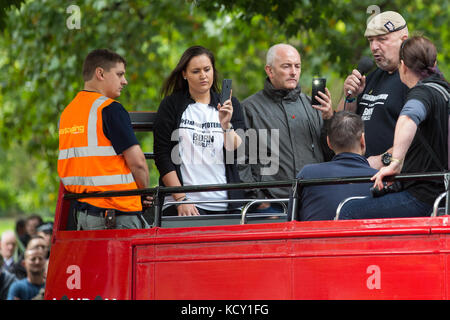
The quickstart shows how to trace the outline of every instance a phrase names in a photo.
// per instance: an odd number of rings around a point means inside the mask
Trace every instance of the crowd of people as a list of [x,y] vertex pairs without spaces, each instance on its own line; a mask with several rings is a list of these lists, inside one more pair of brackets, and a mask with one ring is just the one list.
[[[367,39],[377,68],[366,76],[355,69],[343,82],[343,100],[333,109],[330,91],[319,92],[314,101],[302,91],[300,84],[301,56],[296,48],[288,44],[276,44],[267,50],[264,88],[241,102],[231,94],[221,100],[214,54],[209,49],[194,45],[184,52],[175,68],[163,83],[161,92],[163,97],[158,110],[154,126],[155,163],[160,174],[159,185],[171,187],[242,182],[278,181],[299,178],[326,178],[342,176],[373,175],[373,187],[384,189],[383,177],[400,173],[441,171],[447,169],[447,145],[448,127],[447,106],[449,85],[437,66],[437,50],[431,41],[423,36],[410,37],[406,21],[398,12],[386,11],[376,15],[367,22],[364,35]],[[145,188],[149,183],[148,167],[125,108],[116,100],[128,83],[125,77],[126,62],[123,57],[107,49],[98,49],[88,53],[83,66],[84,88],[64,110],[60,119],[58,173],[68,192],[78,193]],[[337,205],[346,197],[358,195],[365,198],[347,203],[341,209],[341,219],[423,216],[429,215],[434,199],[445,189],[442,181],[421,181],[406,182],[393,192],[381,197],[371,196],[369,184],[354,186],[333,185],[304,187],[300,195],[300,220],[325,220],[334,218]],[[73,206],[79,230],[114,228],[139,228],[148,226],[141,212],[152,203],[152,197],[128,197],[78,199]],[[289,188],[263,188],[244,193],[240,190],[174,193],[164,198],[163,214],[185,216],[237,212],[243,204],[232,200],[245,198],[280,199],[289,197]],[[262,201],[252,212],[280,212],[280,204]],[[256,133],[257,140],[250,143],[249,129]]]
[[0,236],[0,300],[41,300],[44,298],[45,286],[45,282],[47,274],[48,260],[50,255],[51,239],[53,228],[53,222],[44,222],[40,215],[34,214],[22,219],[16,220],[16,229],[4,231]]

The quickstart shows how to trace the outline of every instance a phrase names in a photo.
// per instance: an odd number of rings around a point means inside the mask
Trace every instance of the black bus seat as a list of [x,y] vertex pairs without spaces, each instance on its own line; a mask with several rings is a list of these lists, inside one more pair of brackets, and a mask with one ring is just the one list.
[[[153,131],[155,119],[156,119],[156,112],[148,112],[130,111],[129,113],[132,125],[134,131]],[[143,152],[146,159],[154,159],[154,153]]]

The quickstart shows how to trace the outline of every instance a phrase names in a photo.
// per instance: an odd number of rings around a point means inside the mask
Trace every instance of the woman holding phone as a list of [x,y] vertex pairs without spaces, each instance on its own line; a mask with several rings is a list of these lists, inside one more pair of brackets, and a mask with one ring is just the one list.
[[[235,159],[235,151],[242,142],[235,129],[245,129],[245,124],[242,109],[238,100],[230,95],[221,105],[219,97],[214,55],[207,49],[201,46],[194,46],[189,48],[184,52],[175,68],[164,82],[162,89],[163,99],[158,110],[154,128],[154,141],[155,163],[160,173],[160,184],[170,187],[206,184],[223,184],[240,182]],[[224,191],[181,193],[176,193],[166,196],[165,201],[175,201],[180,204],[164,207],[163,215],[193,216],[191,215],[240,212],[236,209],[242,204],[221,202],[213,203],[187,204],[182,202],[189,201],[222,200],[243,198],[243,192],[239,190]]]

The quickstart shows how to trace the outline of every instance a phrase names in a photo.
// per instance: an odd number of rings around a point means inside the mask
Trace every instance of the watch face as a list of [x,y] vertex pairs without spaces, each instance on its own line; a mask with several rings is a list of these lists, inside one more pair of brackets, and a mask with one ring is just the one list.
[[392,155],[389,153],[384,153],[382,156],[382,161],[383,165],[387,166],[391,163],[391,159]]

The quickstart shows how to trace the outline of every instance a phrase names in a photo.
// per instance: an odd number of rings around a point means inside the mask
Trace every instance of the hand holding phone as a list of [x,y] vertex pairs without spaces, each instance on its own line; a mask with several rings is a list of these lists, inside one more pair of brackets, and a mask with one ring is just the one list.
[[220,97],[220,104],[223,105],[226,100],[230,99],[232,84],[232,80],[230,79],[224,79],[222,83],[222,91]]
[[326,82],[326,78],[313,78],[312,83],[312,97],[311,95],[312,100],[311,104],[314,105],[320,105],[320,104],[315,98],[319,91],[325,93]]

